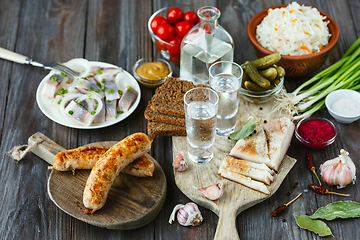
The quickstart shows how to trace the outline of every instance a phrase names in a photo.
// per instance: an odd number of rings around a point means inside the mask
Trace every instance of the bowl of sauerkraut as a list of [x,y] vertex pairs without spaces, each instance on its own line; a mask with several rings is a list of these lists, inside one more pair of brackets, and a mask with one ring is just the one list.
[[285,69],[287,77],[303,77],[312,73],[319,69],[325,62],[330,52],[334,48],[339,36],[339,30],[335,21],[326,13],[313,7],[303,5],[293,2],[294,3],[275,6],[263,10],[256,14],[249,22],[247,31],[249,38],[255,49],[256,54],[258,58],[268,55],[274,52],[280,53],[282,57],[278,64]]

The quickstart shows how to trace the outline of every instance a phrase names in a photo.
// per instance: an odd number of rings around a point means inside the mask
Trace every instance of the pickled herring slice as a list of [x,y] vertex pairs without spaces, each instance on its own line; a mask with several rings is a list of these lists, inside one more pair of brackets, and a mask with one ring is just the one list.
[[118,106],[118,110],[121,111],[125,111],[129,110],[132,105],[136,99],[138,94],[137,91],[132,88],[133,87],[128,86],[124,93],[119,101]]
[[60,92],[59,91],[62,87],[63,83],[70,81],[70,79],[59,74],[53,74],[47,79],[41,94],[46,97],[50,99],[53,99],[56,93]]
[[65,109],[66,114],[80,124],[87,126],[91,126],[90,125],[93,121],[95,117],[93,114],[92,116],[90,112],[89,112],[80,105],[78,104],[73,100],[71,100],[67,107]]

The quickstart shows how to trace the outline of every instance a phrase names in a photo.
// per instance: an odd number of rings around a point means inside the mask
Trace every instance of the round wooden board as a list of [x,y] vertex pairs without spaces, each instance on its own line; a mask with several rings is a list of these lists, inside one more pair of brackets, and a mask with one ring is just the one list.
[[[85,208],[82,201],[86,182],[91,170],[76,170],[74,175],[72,171],[66,172],[52,171],[48,180],[48,193],[52,201],[62,210],[73,217],[92,225],[105,228],[127,230],[139,228],[151,222],[157,216],[164,204],[166,196],[166,177],[161,167],[154,158],[147,154],[147,157],[153,161],[155,165],[153,177],[149,177],[141,178],[121,173],[116,179],[110,190],[107,200],[104,207],[93,214],[84,214]],[[103,142],[86,145],[107,146],[111,146],[117,142]]]

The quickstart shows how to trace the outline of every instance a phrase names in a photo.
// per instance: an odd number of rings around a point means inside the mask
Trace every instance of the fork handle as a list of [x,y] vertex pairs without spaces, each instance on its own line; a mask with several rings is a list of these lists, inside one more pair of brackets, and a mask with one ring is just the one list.
[[22,55],[11,51],[0,47],[0,58],[15,62],[22,64],[24,64],[30,59],[27,57]]

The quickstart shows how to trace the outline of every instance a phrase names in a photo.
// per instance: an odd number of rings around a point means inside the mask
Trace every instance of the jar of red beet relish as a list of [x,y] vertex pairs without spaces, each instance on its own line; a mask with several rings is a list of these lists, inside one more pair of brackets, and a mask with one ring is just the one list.
[[313,149],[320,149],[332,144],[335,140],[337,133],[336,127],[332,122],[325,118],[317,117],[309,117],[303,119],[297,123],[295,130],[295,135],[298,140],[307,147]]

